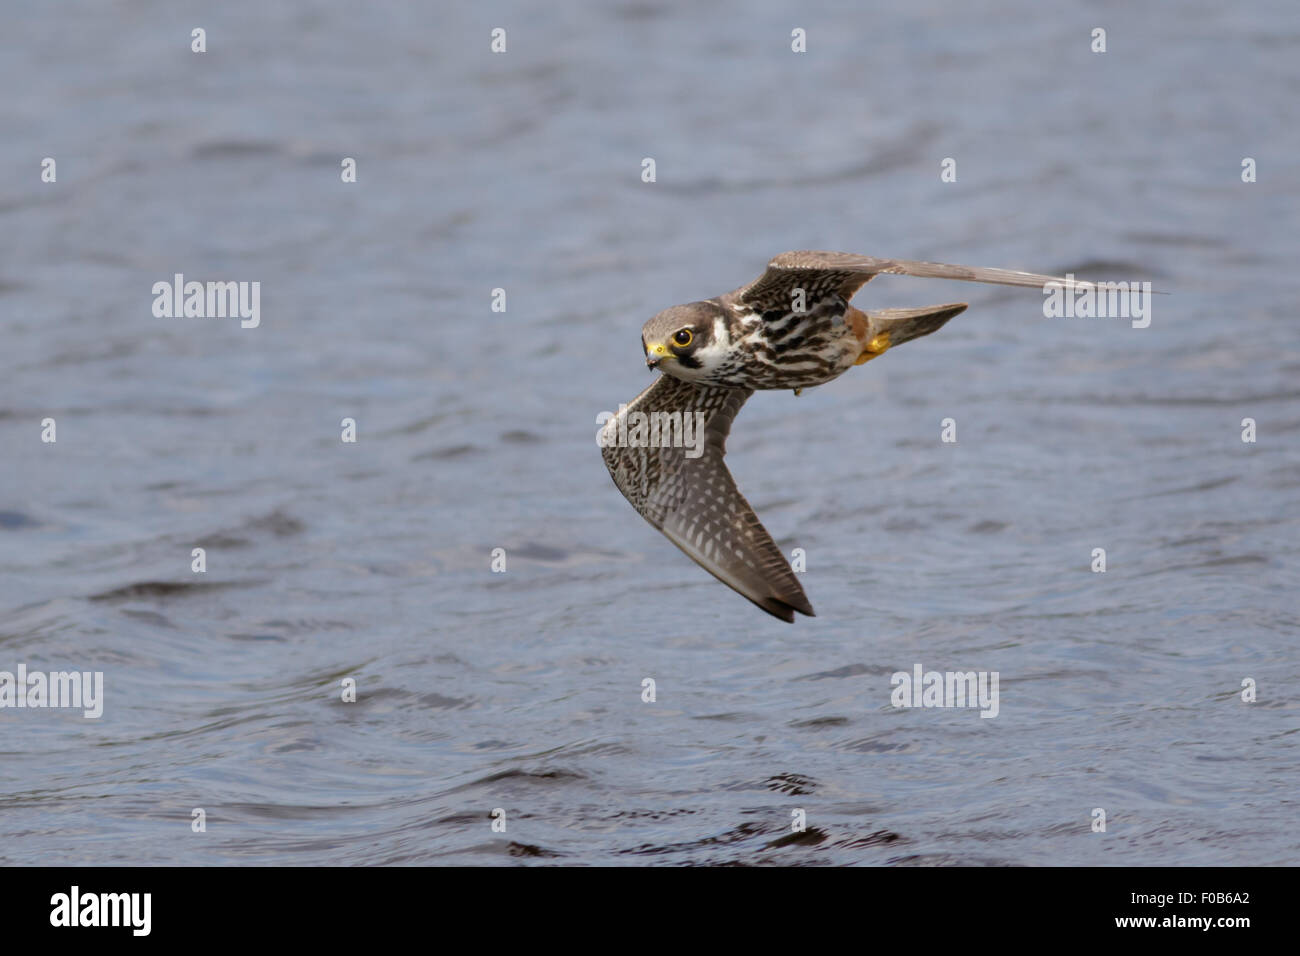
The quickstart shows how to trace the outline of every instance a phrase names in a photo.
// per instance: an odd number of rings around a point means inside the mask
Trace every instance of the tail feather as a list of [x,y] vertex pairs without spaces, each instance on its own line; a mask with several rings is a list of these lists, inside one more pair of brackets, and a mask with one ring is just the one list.
[[883,333],[889,333],[888,347],[894,347],[911,340],[934,332],[968,307],[966,303],[952,303],[911,309],[881,309],[867,313],[869,324],[868,341]]
[[930,334],[943,326],[948,320],[967,309],[967,303],[951,303],[913,309],[882,309],[867,314],[854,311],[855,321],[861,321],[865,318],[866,325],[863,349],[854,364],[861,365],[882,354],[889,349],[919,337]]

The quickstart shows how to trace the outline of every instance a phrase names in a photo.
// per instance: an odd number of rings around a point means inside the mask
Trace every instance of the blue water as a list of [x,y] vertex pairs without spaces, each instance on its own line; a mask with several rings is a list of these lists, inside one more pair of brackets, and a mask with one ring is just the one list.
[[[1300,18],[1293,3],[1154,5],[906,2],[852,11],[835,3],[362,4],[39,3],[9,10],[0,51],[0,230],[0,669],[103,671],[105,712],[0,708],[0,862],[7,864],[1297,864],[1297,573],[1300,506],[1300,234]],[[802,395],[760,393],[744,408],[730,440],[729,466],[784,551],[806,550],[804,585],[819,616],[789,626],[765,615],[703,573],[633,513],[608,479],[594,440],[597,418],[646,386],[639,326],[659,309],[741,286],[776,252],[818,248],[1150,282],[1163,291],[1144,330],[1119,319],[1045,319],[1040,293],[883,276],[858,294],[861,307],[968,300],[972,307],[940,332]],[[153,283],[186,278],[261,282],[261,323],[153,316]],[[890,674],[923,668],[1000,673],[1000,710],[893,708]],[[340,182],[341,158],[357,159],[357,183]],[[489,52],[492,28],[507,30],[507,53]],[[193,27],[207,29],[207,53],[189,51]],[[808,53],[790,52],[793,28],[807,30]],[[358,442],[340,442],[342,418],[356,419]],[[1095,26],[1107,29],[1107,53],[1090,52]],[[206,548],[207,573],[190,571],[193,548]],[[57,159],[57,182],[39,180],[45,156]],[[1257,160],[1258,181],[1241,182],[1242,158]],[[957,443],[940,442],[942,419],[956,420]]]

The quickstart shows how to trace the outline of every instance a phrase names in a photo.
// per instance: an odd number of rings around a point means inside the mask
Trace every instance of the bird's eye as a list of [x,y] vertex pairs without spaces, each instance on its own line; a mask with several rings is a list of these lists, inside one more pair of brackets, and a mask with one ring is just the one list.
[[693,340],[693,335],[690,329],[684,328],[674,333],[673,340],[676,345],[683,348],[689,346]]

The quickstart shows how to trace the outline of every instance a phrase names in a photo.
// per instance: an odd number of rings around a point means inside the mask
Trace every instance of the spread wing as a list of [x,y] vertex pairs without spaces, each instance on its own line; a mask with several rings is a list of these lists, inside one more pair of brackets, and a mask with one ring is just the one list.
[[875,275],[892,274],[1040,288],[1050,282],[1060,283],[1065,290],[1089,288],[1094,283],[1004,269],[953,265],[909,260],[880,258],[847,253],[816,251],[793,251],[780,254],[770,261],[764,274],[752,283],[733,292],[723,298],[763,312],[777,310],[789,312],[795,289],[804,289],[807,309],[825,296],[835,294],[847,300]]
[[[733,419],[753,390],[697,386],[664,374],[604,426],[601,433],[602,455],[617,487],[644,518],[711,574],[774,616],[792,623],[795,611],[811,616],[814,612],[785,558],[737,487],[724,462],[725,442]],[[675,418],[685,427],[664,429]],[[703,435],[696,434],[696,422],[702,423]]]

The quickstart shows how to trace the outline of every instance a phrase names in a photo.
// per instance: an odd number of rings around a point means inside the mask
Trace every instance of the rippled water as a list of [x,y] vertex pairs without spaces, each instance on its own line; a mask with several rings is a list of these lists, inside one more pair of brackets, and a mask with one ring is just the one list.
[[[8,239],[0,270],[0,669],[103,671],[105,713],[1,709],[0,861],[7,863],[772,863],[1259,864],[1300,862],[1296,799],[1300,354],[1297,350],[1300,26],[1293,3],[1098,5],[1057,13],[1029,0],[983,5],[912,2],[849,14],[839,5],[621,3],[585,9],[377,2],[306,11],[291,3],[34,5],[6,17],[0,225]],[[728,462],[783,549],[806,549],[805,585],[819,617],[783,625],[716,583],[634,515],[609,481],[594,442],[596,417],[646,386],[638,329],[658,309],[740,286],[775,252],[810,247],[1151,281],[1166,292],[1144,331],[1115,319],[1043,319],[1039,293],[883,277],[858,296],[867,307],[969,299],[973,307],[938,334],[803,395],[759,394],[737,419]],[[174,275],[261,282],[261,324],[153,317],[151,286]],[[892,708],[889,675],[914,667],[1000,673],[1000,712]],[[357,158],[358,183],[340,183],[341,157]],[[207,29],[208,53],[189,52],[192,27]],[[1089,51],[1094,26],[1107,28],[1109,53]],[[957,159],[957,183],[939,182],[942,158]],[[792,28],[807,30],[808,53],[790,53]],[[339,441],[342,418],[357,420],[358,443]],[[57,159],[57,183],[39,182],[44,156]],[[507,54],[487,49],[496,26],[507,29]],[[207,574],[190,572],[192,548],[206,548]],[[657,183],[640,182],[642,158],[657,160]],[[1258,161],[1258,182],[1240,181],[1245,156]],[[1258,682],[1258,702],[1239,700],[1243,678]],[[42,419],[56,419],[57,443],[40,441]],[[491,573],[492,549],[505,548],[508,571]]]

